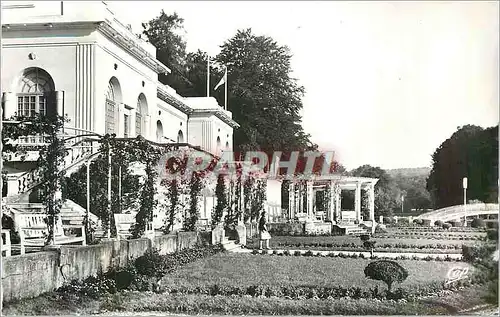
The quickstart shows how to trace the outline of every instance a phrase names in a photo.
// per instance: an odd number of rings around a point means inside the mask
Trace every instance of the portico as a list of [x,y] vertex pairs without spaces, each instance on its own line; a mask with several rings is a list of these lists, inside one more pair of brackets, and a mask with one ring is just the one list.
[[[348,177],[337,175],[322,175],[309,177],[305,180],[291,180],[289,187],[289,219],[296,219],[300,221],[328,221],[334,224],[349,223],[375,222],[374,208],[375,206],[375,198],[374,189],[378,179],[358,177]],[[341,194],[343,190],[347,190],[354,191],[354,210],[342,210],[342,198]],[[362,208],[363,191],[367,192],[368,219],[363,219]]]

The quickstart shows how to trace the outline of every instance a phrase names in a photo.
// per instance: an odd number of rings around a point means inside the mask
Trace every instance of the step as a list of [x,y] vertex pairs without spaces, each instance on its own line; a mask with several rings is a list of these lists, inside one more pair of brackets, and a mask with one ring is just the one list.
[[230,240],[226,241],[223,240],[222,244],[223,248],[227,251],[231,251],[232,250],[241,248],[241,246],[240,245],[235,243],[235,242]]

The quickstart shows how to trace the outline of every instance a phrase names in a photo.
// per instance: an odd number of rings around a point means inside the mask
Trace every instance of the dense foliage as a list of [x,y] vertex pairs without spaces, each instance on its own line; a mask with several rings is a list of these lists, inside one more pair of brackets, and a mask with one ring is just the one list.
[[498,202],[498,126],[485,129],[471,124],[461,127],[439,146],[432,155],[432,169],[427,182],[427,188],[431,194],[435,207],[439,208],[456,205],[463,203],[463,191],[462,182],[463,176],[468,178],[467,200],[472,200],[476,199],[483,202]]
[[[47,226],[47,233],[45,244],[50,244],[54,242],[55,226],[62,206],[63,200],[61,193],[61,182],[65,174],[64,167],[64,159],[67,151],[65,141],[60,135],[65,123],[69,121],[67,118],[54,113],[53,114],[41,115],[36,113],[29,117],[17,116],[8,119],[12,122],[5,125],[2,131],[2,158],[8,158],[15,153],[23,155],[28,150],[39,150],[39,155],[36,164],[36,168],[41,181],[39,184],[35,184],[34,192],[39,194],[40,201],[44,203],[47,216],[45,219]],[[13,144],[12,141],[25,136],[34,136],[43,138],[44,143],[34,147],[27,148],[20,145]]]
[[370,263],[366,267],[364,271],[366,277],[371,279],[378,280],[382,281],[387,284],[388,290],[390,293],[394,282],[401,283],[409,276],[407,270],[398,263],[394,261],[386,260],[379,260]]

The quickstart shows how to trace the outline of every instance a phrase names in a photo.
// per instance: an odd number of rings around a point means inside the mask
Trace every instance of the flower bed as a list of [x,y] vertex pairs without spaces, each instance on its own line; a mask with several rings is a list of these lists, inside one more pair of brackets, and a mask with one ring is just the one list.
[[100,273],[96,276],[92,276],[82,281],[74,280],[67,284],[57,289],[55,293],[70,293],[93,298],[98,298],[108,293],[112,294],[124,289],[129,289],[141,291],[160,291],[158,280],[165,275],[173,272],[184,265],[195,261],[218,253],[224,250],[219,246],[206,246],[187,249],[171,254],[165,255],[160,255],[155,251],[142,256],[138,258],[126,268],[120,269],[115,268],[105,273]]
[[[402,255],[395,257],[373,256],[365,255],[370,252],[364,249],[362,253],[357,250],[342,250],[342,252],[335,251],[313,250],[302,251],[300,250],[273,250],[271,251],[255,249],[251,251],[253,255],[267,255],[290,256],[304,256],[349,258],[358,259],[356,258],[371,259],[385,259],[408,260],[435,261],[445,261],[449,262],[454,261],[460,262],[461,258],[452,258],[447,255],[445,257],[438,256],[444,253],[435,252],[433,256],[421,257],[414,255],[410,255],[411,253],[407,251],[408,255]],[[391,250],[386,253],[401,253]],[[457,252],[453,254],[459,254],[463,252]],[[383,253],[380,251],[374,251],[378,253]]]
[[[275,245],[280,248],[309,248],[331,250],[337,250],[350,249],[359,250],[363,249],[363,246],[359,244],[354,242],[338,243],[323,243],[319,242],[311,243],[306,242],[302,243],[293,243],[284,241],[286,242],[279,242]],[[462,244],[443,244],[439,243],[435,244],[423,244],[419,245],[417,244],[395,243],[378,243],[376,248],[376,250],[391,249],[410,249],[414,250],[431,249],[456,250],[462,250]]]

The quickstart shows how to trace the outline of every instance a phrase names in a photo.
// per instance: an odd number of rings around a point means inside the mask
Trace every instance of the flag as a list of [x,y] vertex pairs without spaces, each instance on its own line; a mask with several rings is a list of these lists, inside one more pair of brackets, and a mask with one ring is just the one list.
[[214,90],[217,90],[219,87],[227,82],[227,70],[226,68],[224,75],[217,85],[215,86]]

